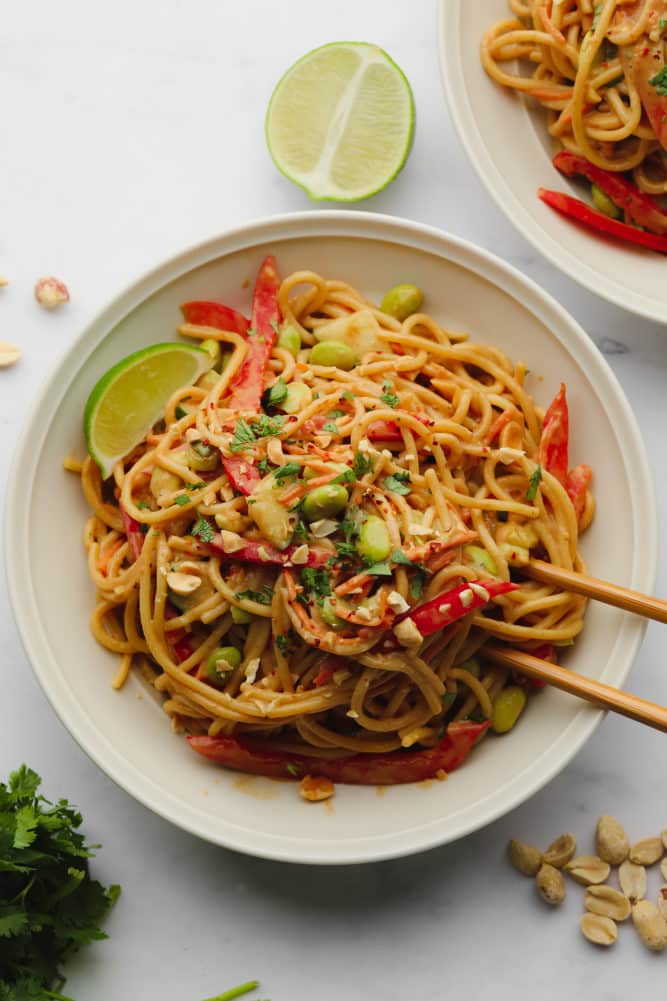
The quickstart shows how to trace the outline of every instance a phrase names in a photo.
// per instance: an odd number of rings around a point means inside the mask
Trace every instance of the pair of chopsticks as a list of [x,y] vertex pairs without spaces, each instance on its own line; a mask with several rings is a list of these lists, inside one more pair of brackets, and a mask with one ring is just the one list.
[[[518,670],[525,674],[590,702],[601,708],[613,711],[667,733],[667,708],[635,696],[522,651],[496,644],[484,646],[484,654],[487,659],[496,664]],[[667,602],[573,571],[566,570],[537,559],[532,559],[520,568],[525,575],[543,583],[553,584],[564,589],[667,624]]]

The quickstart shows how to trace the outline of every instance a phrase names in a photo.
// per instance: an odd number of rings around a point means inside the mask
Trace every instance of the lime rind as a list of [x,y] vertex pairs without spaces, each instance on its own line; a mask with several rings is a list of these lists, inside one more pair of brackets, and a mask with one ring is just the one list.
[[[395,179],[405,166],[411,150],[414,139],[416,112],[414,97],[410,84],[405,73],[386,51],[373,43],[348,41],[340,41],[322,45],[305,54],[288,68],[276,84],[270,99],[265,119],[265,137],[269,153],[276,167],[285,177],[304,191],[312,201],[352,202],[371,197],[383,190]],[[402,149],[397,154],[397,165],[393,172],[383,177],[374,187],[346,194],[340,189],[336,192],[320,193],[313,191],[306,181],[288,169],[276,154],[271,137],[271,122],[273,109],[281,94],[283,86],[298,67],[322,52],[336,47],[363,48],[371,49],[380,54],[403,83],[408,102],[408,129]]]
[[[102,376],[94,386],[85,405],[83,419],[84,432],[89,453],[100,469],[103,479],[110,476],[116,463],[131,451],[143,438],[163,414],[165,405],[174,391],[183,386],[195,383],[214,364],[211,356],[205,349],[192,345],[169,342],[150,346],[135,352],[122,359]],[[168,379],[158,399],[150,400],[151,394],[142,387],[139,395],[144,399],[139,401],[143,406],[138,415],[132,440],[123,442],[123,447],[118,449],[100,448],[97,424],[101,421],[102,405],[118,386],[119,381],[146,362],[163,356],[172,360],[177,359],[181,354],[183,362],[182,367],[177,364],[178,377]],[[159,362],[155,370],[159,376]]]

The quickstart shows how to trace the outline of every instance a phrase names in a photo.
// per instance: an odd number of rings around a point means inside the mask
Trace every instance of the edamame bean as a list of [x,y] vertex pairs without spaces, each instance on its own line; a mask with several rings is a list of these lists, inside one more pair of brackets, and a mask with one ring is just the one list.
[[491,725],[493,731],[500,734],[510,731],[515,725],[526,704],[526,692],[518,686],[511,686],[502,690],[496,698],[493,704],[493,711]]
[[253,618],[252,614],[234,605],[231,605],[230,612],[232,619],[235,624],[249,624]]
[[159,500],[162,494],[176,491],[182,486],[182,482],[181,478],[160,466],[155,466],[152,472],[150,482],[150,490],[155,499]]
[[417,286],[409,284],[401,284],[392,288],[385,294],[380,307],[383,312],[402,322],[420,309],[423,299],[423,293]]
[[213,369],[212,369],[202,375],[197,382],[197,386],[208,391],[214,387],[220,378],[220,373]]
[[233,670],[239,667],[242,661],[242,654],[237,648],[230,646],[215,648],[209,656],[206,663],[206,672],[208,680],[219,687],[224,686]]
[[277,346],[289,352],[296,358],[301,347],[301,337],[298,330],[294,326],[289,326],[282,330],[278,339]]
[[323,601],[320,610],[321,617],[325,623],[334,629],[339,629],[345,626],[346,622],[336,615],[333,609],[331,598],[327,597]]
[[220,371],[220,366],[222,354],[220,342],[212,338],[203,340],[200,344],[200,348],[206,351],[212,359],[214,368]]
[[615,219],[620,218],[622,213],[618,206],[614,202],[596,183],[591,184],[591,194],[593,202],[600,212],[609,217]]
[[310,522],[333,517],[345,508],[349,499],[347,491],[343,485],[330,483],[314,489],[305,495],[302,508],[305,517]]
[[372,515],[367,518],[361,526],[356,546],[359,555],[366,561],[370,563],[380,562],[386,559],[391,551],[391,543],[387,526],[382,518]]
[[347,345],[339,341],[327,340],[317,343],[311,350],[309,358],[312,364],[330,367],[335,367],[345,371],[352,369],[358,361],[354,351]]
[[283,401],[277,405],[278,409],[286,413],[291,414],[297,413],[311,402],[313,396],[312,391],[309,386],[304,383],[289,383],[287,387],[287,392]]
[[496,576],[498,572],[496,563],[492,556],[482,547],[475,545],[468,545],[464,547],[464,553],[472,562],[476,566],[485,570],[492,575]]
[[187,464],[191,469],[199,471],[211,471],[215,469],[219,461],[219,454],[218,449],[201,441],[194,441],[189,446],[186,458]]

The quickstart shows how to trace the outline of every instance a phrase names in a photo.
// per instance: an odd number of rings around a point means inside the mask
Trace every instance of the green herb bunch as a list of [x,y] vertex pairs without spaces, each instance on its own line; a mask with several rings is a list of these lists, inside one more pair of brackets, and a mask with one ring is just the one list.
[[8,784],[0,783],[0,1001],[41,1001],[64,998],[58,991],[64,982],[60,967],[67,957],[81,946],[106,937],[99,925],[121,891],[117,885],[107,889],[89,876],[88,861],[98,846],[88,846],[79,830],[82,817],[65,799],[53,804],[37,793],[41,780],[35,772],[23,765],[11,774]]

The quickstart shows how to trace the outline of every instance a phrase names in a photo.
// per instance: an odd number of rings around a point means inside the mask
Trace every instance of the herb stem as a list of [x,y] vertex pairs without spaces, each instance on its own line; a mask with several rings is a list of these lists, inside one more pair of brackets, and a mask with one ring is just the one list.
[[257,988],[259,984],[259,981],[255,980],[244,983],[223,993],[204,1000],[206,1001],[231,1001]]

